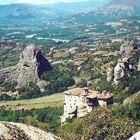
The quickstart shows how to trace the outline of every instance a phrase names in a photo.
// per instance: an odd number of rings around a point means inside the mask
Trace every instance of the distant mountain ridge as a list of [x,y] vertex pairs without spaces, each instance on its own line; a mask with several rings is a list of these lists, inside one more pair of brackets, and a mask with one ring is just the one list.
[[75,22],[85,24],[92,24],[94,22],[101,22],[117,20],[125,18],[140,17],[140,0],[113,0],[107,4],[103,7],[92,11],[88,13],[77,14],[72,17],[75,19]]
[[60,9],[64,11],[72,13],[70,12],[83,12],[92,11],[94,9],[102,7],[107,4],[110,0],[100,0],[100,3],[99,0],[90,0],[88,1],[78,2],[74,2],[66,3],[62,2],[53,4],[48,4],[44,5],[44,7],[53,8]]
[[140,16],[140,0],[113,0],[104,7],[106,12],[108,13],[117,14],[117,12],[120,18],[122,14],[122,18],[124,16],[128,17],[126,16]]
[[[40,5],[22,4],[0,5],[0,19],[1,23],[4,22],[4,24],[10,23],[10,22],[14,21],[15,23],[19,22],[19,24],[26,22],[28,24],[29,20],[33,23],[41,21],[45,21],[55,19],[59,19],[60,22],[73,22],[81,24],[91,24],[94,22],[101,22],[117,20],[124,18],[136,17],[140,17],[140,0],[111,0],[113,1],[107,0],[105,3],[105,0],[100,0],[100,2],[96,0],[94,2],[92,1],[83,2],[69,3],[60,3],[44,5]],[[105,6],[103,5],[106,4]],[[97,9],[95,8],[98,7]]]
[[11,4],[9,5],[1,5],[0,8],[0,14],[1,12],[0,17],[2,19],[22,19],[20,20],[25,19],[32,19],[44,17],[49,19],[52,18],[56,18],[62,16],[66,15],[64,14],[66,13],[62,11],[57,9],[49,8],[42,7],[39,5],[23,4]]
[[106,5],[107,6],[118,5],[122,5],[125,6],[123,5],[128,6],[139,6],[140,4],[140,0],[112,0],[111,2]]

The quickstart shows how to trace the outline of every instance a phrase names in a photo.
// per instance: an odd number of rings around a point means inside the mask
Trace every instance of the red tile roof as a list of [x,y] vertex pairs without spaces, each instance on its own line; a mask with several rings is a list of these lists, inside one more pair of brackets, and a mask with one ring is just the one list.
[[[97,96],[97,94],[101,93],[98,91],[89,90],[86,88],[82,89],[84,88],[76,88],[66,91],[65,92],[66,95],[81,96],[79,95],[86,96],[89,98],[96,98]],[[87,91],[86,92],[86,90],[87,90]]]
[[70,95],[77,96],[81,95],[84,91],[82,88],[76,88],[66,91],[65,92],[66,95]]
[[114,95],[109,92],[103,92],[102,94],[98,94],[97,97],[99,100],[106,100],[112,97],[114,97],[112,96]]
[[82,89],[84,88],[73,88],[75,89],[71,89],[67,91],[65,91],[66,96],[67,95],[80,96],[81,95],[82,96],[86,96],[88,98],[96,98],[97,96],[97,99],[102,100],[106,100],[114,96],[112,95],[114,94],[109,93],[111,92],[103,91],[102,94],[98,91],[94,91],[89,89],[89,90],[86,88]]

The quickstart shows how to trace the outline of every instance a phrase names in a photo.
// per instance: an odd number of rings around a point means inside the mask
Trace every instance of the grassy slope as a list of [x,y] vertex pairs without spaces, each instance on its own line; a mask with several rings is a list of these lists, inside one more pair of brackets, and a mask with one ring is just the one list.
[[85,117],[80,119],[79,118],[74,120],[60,128],[59,132],[60,136],[64,139],[73,140],[91,140],[89,139],[98,140],[126,140],[132,136],[134,134],[140,130],[140,122],[138,121],[134,121],[134,120],[123,117],[123,118],[116,117],[114,116],[109,112],[110,108],[102,107],[97,107],[89,114]]
[[4,106],[7,108],[5,109],[19,110],[24,109],[22,108],[27,109],[37,108],[52,107],[56,107],[63,106],[64,98],[64,94],[62,93],[58,93],[60,94],[55,94],[50,96],[46,96],[34,99],[25,100],[11,101],[4,102],[0,102],[0,107]]

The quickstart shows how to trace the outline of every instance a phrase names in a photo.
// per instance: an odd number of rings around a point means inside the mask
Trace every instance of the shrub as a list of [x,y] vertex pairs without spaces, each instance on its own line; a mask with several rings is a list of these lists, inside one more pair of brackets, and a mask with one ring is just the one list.
[[80,88],[87,87],[87,81],[83,79],[78,83],[77,82],[76,87],[82,87]]

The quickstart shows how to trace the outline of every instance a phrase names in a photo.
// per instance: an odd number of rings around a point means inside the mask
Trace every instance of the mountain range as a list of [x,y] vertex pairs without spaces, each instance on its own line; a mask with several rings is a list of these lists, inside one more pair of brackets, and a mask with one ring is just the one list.
[[140,16],[140,5],[139,7],[140,3],[140,0],[114,0],[112,1],[105,6],[102,10],[102,12],[105,8],[106,13],[109,14],[114,14],[114,18],[115,16],[119,18],[120,16],[120,18],[124,16],[124,17],[127,16],[125,17],[130,16]]
[[7,19],[7,18],[10,19],[23,19],[38,18],[42,17],[49,18],[54,18],[60,16],[64,16],[65,14],[66,13],[61,10],[60,10],[53,8],[46,8],[40,5],[36,5],[24,4],[12,4],[8,5],[1,5],[0,8],[0,18]]
[[140,17],[140,9],[139,4],[140,6],[140,0],[113,0],[104,6],[100,8],[99,8],[87,13],[82,13],[74,15],[73,16],[72,18],[75,19],[75,22],[85,24],[90,24],[94,22],[101,22],[108,21],[117,20],[125,18],[127,18]]
[[140,9],[139,4],[140,6],[140,0],[115,0],[109,1],[111,0],[104,1],[106,0],[100,0],[100,2],[96,0],[94,1],[66,3],[61,3],[42,5],[21,4],[19,4],[1,5],[0,8],[0,18],[1,22],[7,23],[13,21],[16,23],[19,20],[23,22],[29,22],[29,20],[33,20],[34,22],[43,20],[54,19],[58,19],[63,16],[62,21],[66,20],[68,21],[74,18],[73,22],[75,22],[85,24],[90,24],[94,22],[100,22],[116,20],[124,18],[140,16]]
[[90,1],[76,2],[65,3],[63,2],[59,3],[49,4],[43,5],[46,7],[51,8],[60,9],[66,12],[73,13],[86,12],[93,11],[91,10],[96,9],[102,7],[111,1],[109,0],[88,0]]
[[67,15],[67,14],[75,12],[74,13],[89,11],[92,11],[93,9],[101,7],[106,4],[106,3],[111,0],[99,0],[102,1],[100,4],[96,0],[94,1],[80,2],[62,3],[47,4],[41,5],[22,4],[16,4],[4,5],[0,5],[0,19],[15,19],[13,20],[20,19],[33,19],[42,18],[52,19]]

